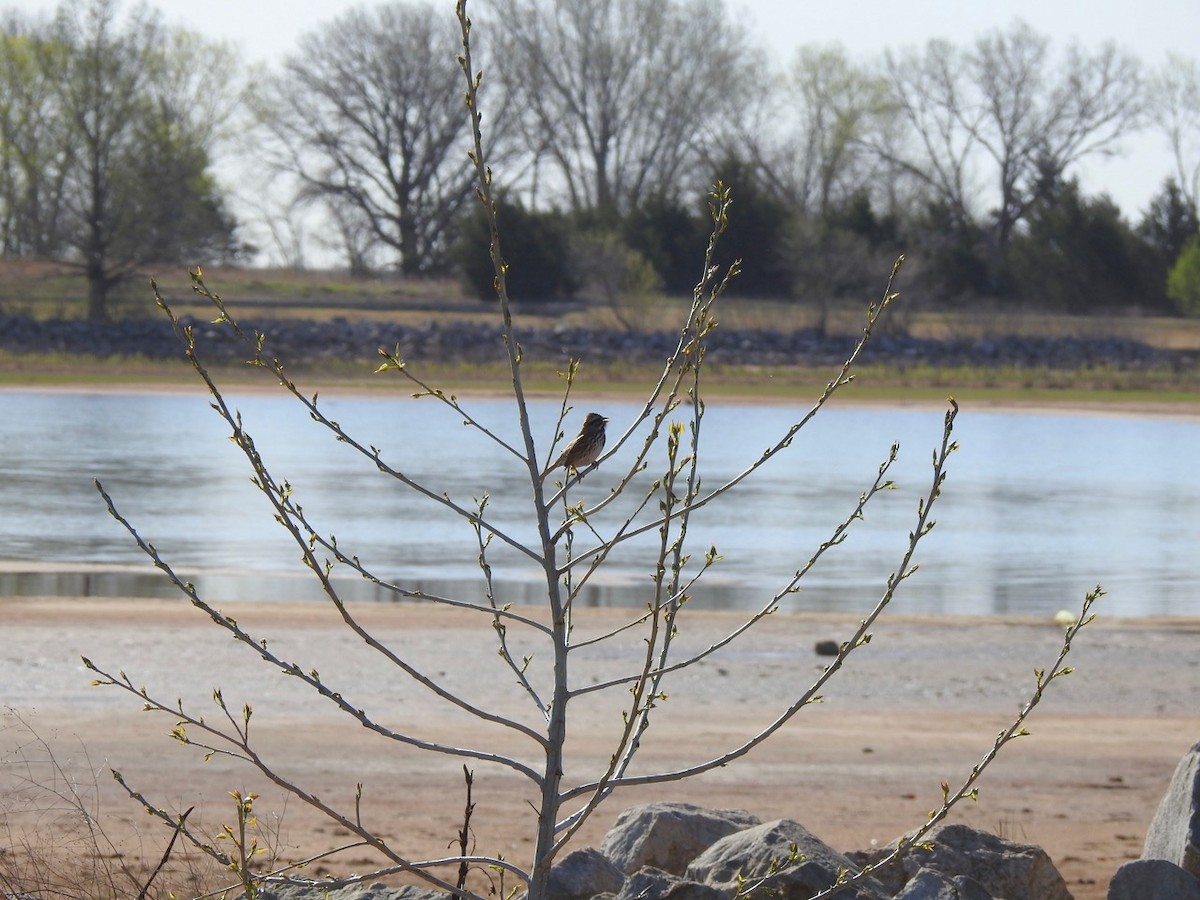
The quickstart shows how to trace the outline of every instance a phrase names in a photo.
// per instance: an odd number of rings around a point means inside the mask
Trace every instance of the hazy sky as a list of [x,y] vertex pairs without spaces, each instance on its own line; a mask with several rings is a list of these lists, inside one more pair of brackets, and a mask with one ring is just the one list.
[[[938,36],[964,46],[981,32],[1005,26],[1020,18],[1060,46],[1074,39],[1092,48],[1113,39],[1152,66],[1159,66],[1170,50],[1192,58],[1200,54],[1200,0],[958,0],[726,0],[761,41],[772,49],[779,61],[788,60],[797,46],[806,43],[841,43],[854,58],[866,60],[889,48],[920,45]],[[301,33],[358,4],[336,0],[159,0],[155,4],[173,22],[241,45],[251,60],[271,61],[290,51]],[[1128,141],[1122,158],[1092,162],[1079,173],[1088,192],[1108,192],[1133,220],[1173,169],[1163,138],[1149,132]],[[0,4],[32,11],[54,9],[57,0],[0,0]],[[469,7],[482,8],[488,0],[469,0]],[[433,0],[444,3],[449,14],[453,14],[453,0]]]

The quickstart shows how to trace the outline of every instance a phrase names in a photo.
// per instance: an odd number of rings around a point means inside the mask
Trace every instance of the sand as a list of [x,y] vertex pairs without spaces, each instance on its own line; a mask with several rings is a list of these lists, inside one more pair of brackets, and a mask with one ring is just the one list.
[[[114,674],[120,670],[151,695],[219,722],[211,691],[218,686],[235,717],[250,702],[253,745],[281,773],[353,816],[356,784],[363,784],[361,816],[403,852],[422,857],[444,855],[462,823],[464,760],[474,769],[475,848],[521,863],[530,851],[534,822],[528,787],[513,770],[470,759],[420,753],[363,729],[299,683],[272,670],[184,601],[0,599],[0,682],[9,712],[0,731],[9,842],[30,820],[14,814],[12,799],[26,778],[50,778],[46,748],[31,740],[30,728],[94,803],[97,816],[115,839],[136,831],[138,843],[124,852],[154,857],[167,831],[139,811],[107,774],[111,766],[156,803],[176,811],[195,805],[193,820],[213,831],[234,819],[229,790],[257,792],[256,810],[280,856],[295,859],[348,842],[347,834],[240,761],[219,754],[206,764],[200,751],[171,740],[172,717],[140,711],[138,698],[111,687],[92,687],[81,655]],[[942,781],[959,784],[1031,693],[1035,669],[1052,665],[1063,629],[1046,621],[888,616],[823,691],[824,703],[807,707],[766,744],[730,765],[691,781],[628,789],[610,798],[581,831],[573,846],[597,845],[618,812],[656,798],[747,809],[764,820],[789,816],[841,851],[880,846],[919,824],[940,799]],[[1055,682],[1027,727],[1033,733],[1009,746],[984,776],[978,801],[961,805],[951,819],[1046,848],[1077,899],[1102,898],[1114,869],[1139,854],[1144,834],[1179,757],[1200,738],[1194,698],[1200,693],[1199,620],[1106,620],[1101,600],[1099,620],[1083,630],[1069,659],[1076,672]],[[827,660],[813,652],[816,640],[848,638],[857,622],[846,616],[776,614],[741,644],[676,675],[644,741],[638,772],[697,764],[738,743],[767,724],[818,676]],[[233,605],[224,610],[285,659],[319,670],[322,680],[387,728],[431,741],[537,758],[528,738],[450,710],[349,631],[323,605],[282,603]],[[362,622],[399,655],[474,702],[536,726],[537,708],[499,658],[490,619],[405,603],[355,607]],[[604,765],[627,692],[582,696],[571,710],[567,783],[585,779]],[[638,663],[640,637],[580,653],[577,685],[597,683]],[[680,625],[681,647],[705,647],[741,621],[735,613],[690,612]],[[577,619],[576,640],[613,628],[629,614],[610,610],[583,610]],[[373,863],[358,847],[309,871],[361,871]],[[531,676],[544,676],[545,649],[514,637],[516,653],[532,652]]]

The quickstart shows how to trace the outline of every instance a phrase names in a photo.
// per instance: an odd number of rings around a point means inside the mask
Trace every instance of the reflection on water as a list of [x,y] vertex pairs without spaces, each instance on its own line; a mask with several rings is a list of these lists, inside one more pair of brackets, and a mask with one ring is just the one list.
[[[968,406],[959,418],[957,441],[935,527],[920,553],[921,570],[900,593],[901,609],[922,613],[1049,614],[1076,603],[1098,581],[1109,591],[1104,610],[1116,615],[1195,614],[1200,490],[1190,472],[1200,433],[1196,422],[1151,418],[973,412]],[[273,521],[270,506],[251,486],[245,462],[200,396],[2,392],[0,410],[0,596],[178,596],[106,512],[91,480],[98,477],[142,536],[209,600],[318,599],[318,587],[298,563],[299,550]],[[902,454],[891,473],[899,488],[876,498],[843,545],[830,552],[780,604],[789,609],[865,611],[876,601],[901,556],[929,479],[931,452],[941,437],[942,410],[828,410],[802,431],[790,450],[719,503],[695,513],[689,527],[696,564],[711,544],[726,558],[693,591],[697,605],[756,608],[784,587],[868,487],[894,439]],[[473,531],[457,517],[384,476],[281,396],[241,396],[233,398],[277,480],[289,480],[307,514],[379,575],[413,590],[480,600],[485,596]],[[528,476],[519,460],[428,400],[337,397],[323,402],[331,416],[381,450],[387,463],[468,507],[487,494],[489,525],[515,541],[530,541]],[[711,404],[700,468],[708,489],[751,464],[799,414],[787,408]],[[581,592],[579,603],[641,605],[647,602],[656,534],[652,531],[613,554],[602,573]],[[496,539],[488,549],[499,603],[538,602],[537,569],[532,560]],[[471,411],[508,444],[519,447],[515,416],[504,401],[471,401]],[[633,458],[626,450],[574,490],[572,498],[596,501],[609,490],[605,476]],[[349,599],[390,600],[389,591],[337,568],[338,589]],[[612,534],[639,499],[638,490],[591,521],[600,534]],[[541,442],[553,427],[556,404],[538,403],[531,409]],[[610,436],[634,414],[631,404],[605,403],[597,406],[612,419]],[[580,530],[574,548],[584,553],[596,539]],[[644,492],[654,479],[644,473],[634,486]],[[584,409],[580,405],[566,427],[572,432]]]
[[[105,570],[40,570],[0,571],[0,597],[164,598],[183,597],[159,571]],[[194,586],[200,597],[210,601],[318,601],[325,597],[317,580],[300,574],[245,571],[235,573],[193,572],[181,571],[176,574]],[[585,607],[643,606],[652,600],[650,592],[626,583],[588,582],[579,592],[574,604]],[[481,579],[468,580],[405,578],[398,584],[406,591],[487,605],[487,594]],[[742,582],[722,584],[716,582],[697,585],[692,603],[708,609],[747,608],[752,600],[764,604],[775,595],[769,590],[754,598]],[[784,610],[841,611],[858,607],[865,596],[860,586],[833,586],[814,593],[810,603],[787,595],[777,603]],[[333,578],[339,598],[352,602],[404,602],[407,597],[388,585],[357,578]],[[499,604],[537,604],[544,601],[545,592],[533,578],[522,580],[493,579],[493,590]]]

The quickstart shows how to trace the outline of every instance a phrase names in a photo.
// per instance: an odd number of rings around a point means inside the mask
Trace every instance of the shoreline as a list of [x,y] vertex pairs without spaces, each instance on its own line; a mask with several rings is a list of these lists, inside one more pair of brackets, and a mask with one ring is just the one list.
[[[0,610],[7,609],[10,614],[25,604],[35,605],[43,612],[108,614],[125,615],[132,609],[140,615],[169,615],[191,606],[191,601],[179,591],[168,597],[48,594],[0,594]],[[1000,627],[1063,628],[1057,614],[1000,613],[894,612],[889,610],[880,618],[884,628],[889,623],[905,626],[935,625],[947,628]],[[323,598],[313,599],[220,599],[205,602],[249,615],[265,616],[283,611],[291,622],[302,622],[319,615],[329,602]],[[1131,630],[1142,629],[1169,629],[1200,634],[1200,615],[1160,614],[1141,616],[1125,616],[1106,613],[1102,597],[1095,615],[1107,628]],[[144,573],[146,568],[116,564],[90,566],[68,563],[51,563],[38,568],[9,560],[0,560],[0,575],[32,573]],[[862,612],[782,609],[773,616],[816,625],[857,625],[862,619]],[[351,599],[348,603],[360,609],[414,608],[422,605],[420,601],[410,599],[385,601]],[[696,615],[717,618],[737,618],[751,614],[753,610],[694,608]],[[603,615],[618,616],[634,612],[633,606],[587,607]],[[512,609],[528,613],[537,609],[509,605]],[[182,577],[189,578],[193,573],[181,572]],[[478,615],[488,615],[483,609],[477,609]],[[1074,614],[1077,609],[1061,610]]]
[[[829,407],[924,409],[946,409],[950,396],[955,398],[964,412],[1110,416],[1143,418],[1200,419],[1200,398],[1163,400],[1124,399],[1098,391],[1096,399],[1081,399],[1075,396],[1056,398],[1051,391],[1040,390],[1025,397],[1011,389],[966,389],[960,392],[946,391],[944,396],[929,396],[930,387],[908,396],[851,387],[838,392],[829,402]],[[143,379],[98,383],[82,381],[16,383],[0,380],[0,393],[68,393],[109,395],[210,395],[201,381],[182,378],[150,384]],[[401,399],[411,396],[409,385],[398,391],[395,383],[373,385],[359,379],[317,379],[303,386],[302,393],[316,392],[324,396]],[[742,385],[717,385],[705,399],[706,404],[785,405],[789,400],[802,404],[816,400],[816,392],[810,397],[800,385],[795,388],[797,397],[790,398],[774,393],[766,396]],[[223,393],[262,396],[281,390],[277,383],[264,384],[261,379],[219,378],[217,382]],[[456,397],[472,399],[512,399],[511,391],[501,387],[470,385],[454,392]],[[640,396],[632,390],[617,390],[601,382],[587,396],[590,402],[621,402]],[[560,401],[562,393],[529,387],[524,392],[527,399]]]

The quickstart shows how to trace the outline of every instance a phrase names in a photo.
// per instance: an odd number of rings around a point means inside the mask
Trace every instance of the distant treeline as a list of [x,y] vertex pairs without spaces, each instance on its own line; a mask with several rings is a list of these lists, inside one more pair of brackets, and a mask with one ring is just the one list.
[[[1200,314],[1200,65],[1174,56],[1152,70],[1116,45],[1059,47],[1020,22],[961,47],[943,41],[856,61],[838,46],[803,46],[780,68],[721,0],[482,0],[472,5],[474,53],[483,73],[484,137],[503,200],[499,212],[512,294],[527,303],[581,297],[627,311],[653,294],[690,294],[710,228],[704,185],[728,185],[735,201],[717,261],[743,261],[732,292],[830,305],[874,298],[899,253],[909,257],[907,288],[932,305],[994,304],[1076,312],[1118,309]],[[0,40],[0,250],[5,256],[61,260],[80,266],[89,284],[89,319],[106,319],[112,288],[147,263],[229,263],[264,252],[301,267],[312,242],[304,233],[316,215],[324,251],[335,251],[355,274],[393,268],[410,275],[459,273],[483,299],[493,291],[485,228],[471,182],[459,26],[447,3],[394,3],[354,8],[311,32],[274,71],[250,70],[232,48],[166,26],[156,10],[139,5],[123,16],[116,0],[66,0],[49,20],[9,11]],[[1149,206],[1130,222],[1106,195],[1086,195],[1073,173],[1081,161],[1120,149],[1130,135],[1152,128],[1172,143],[1176,165]],[[216,178],[214,160],[243,176],[235,186]],[[232,214],[235,187],[248,221]],[[253,224],[263,236],[253,248],[245,236]]]

